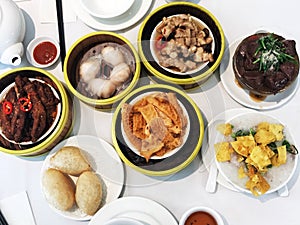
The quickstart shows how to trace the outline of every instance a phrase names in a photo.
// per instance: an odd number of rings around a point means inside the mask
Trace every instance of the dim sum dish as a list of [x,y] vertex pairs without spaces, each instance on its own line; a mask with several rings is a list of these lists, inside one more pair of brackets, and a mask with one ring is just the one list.
[[189,89],[201,85],[210,77],[220,64],[225,48],[225,37],[221,26],[213,14],[201,6],[188,2],[173,2],[159,7],[150,13],[143,22],[140,29],[138,37],[139,51],[141,59],[153,80],[162,83],[168,83],[180,85],[185,89]]
[[254,94],[260,96],[275,95],[288,89],[295,80],[297,79],[299,71],[299,60],[296,48],[296,40],[288,40],[283,37],[273,33],[265,33],[259,33],[251,35],[242,40],[238,46],[233,57],[232,64],[235,75],[235,77],[240,85]]
[[[70,219],[82,221],[89,220],[105,205],[118,198],[122,190],[124,182],[124,170],[121,160],[115,150],[110,144],[99,138],[85,135],[79,135],[70,137],[64,140],[54,147],[44,161],[40,176],[41,188],[46,201],[52,210],[62,216]],[[113,170],[107,169],[111,167],[115,168]]]
[[64,66],[64,73],[66,82],[72,93],[85,103],[100,109],[109,109],[113,107],[113,105],[119,101],[134,88],[140,75],[140,63],[139,58],[134,48],[129,41],[120,35],[110,32],[94,32],[83,37],[73,44],[67,55]]
[[185,93],[178,89],[167,85],[157,85],[150,85],[139,88],[132,92],[121,101],[114,114],[112,135],[114,145],[119,155],[126,164],[143,173],[155,176],[165,176],[177,172],[187,166],[196,156],[200,149],[204,133],[204,126],[201,113],[193,101]]
[[0,96],[0,150],[10,154],[31,156],[40,154],[49,150],[66,136],[72,127],[72,116],[73,118],[72,104],[67,93],[61,83],[52,75],[44,70],[31,67],[26,67],[11,70],[1,75]]

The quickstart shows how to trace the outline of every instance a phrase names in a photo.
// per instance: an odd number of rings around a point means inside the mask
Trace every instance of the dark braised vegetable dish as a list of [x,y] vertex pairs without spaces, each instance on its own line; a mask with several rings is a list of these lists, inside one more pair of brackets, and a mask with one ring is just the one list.
[[11,87],[3,98],[0,103],[0,124],[2,135],[0,135],[0,145],[10,149],[24,149],[25,147],[19,144],[25,142],[35,142],[52,126],[57,114],[57,106],[60,101],[55,95],[49,84],[39,79],[29,79],[28,77],[16,76],[15,80],[15,84]]
[[296,42],[293,40],[287,40],[280,36],[272,33],[258,33],[248,37],[241,42],[237,48],[233,57],[233,67],[236,78],[243,88],[247,89],[251,92],[255,94],[264,96],[278,93],[286,89],[291,84],[294,82],[298,75],[299,69],[299,61],[296,49]]

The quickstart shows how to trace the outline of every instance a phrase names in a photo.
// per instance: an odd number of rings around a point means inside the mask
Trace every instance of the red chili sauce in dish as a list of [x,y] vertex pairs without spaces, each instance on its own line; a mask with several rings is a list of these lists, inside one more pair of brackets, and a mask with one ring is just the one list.
[[57,54],[57,49],[55,45],[51,42],[49,41],[45,41],[40,43],[34,48],[33,54],[34,60],[38,63],[43,65],[51,63],[55,58]]
[[206,212],[204,212],[198,211],[200,212],[195,212],[190,215],[187,219],[184,225],[217,225],[217,223],[213,216]]

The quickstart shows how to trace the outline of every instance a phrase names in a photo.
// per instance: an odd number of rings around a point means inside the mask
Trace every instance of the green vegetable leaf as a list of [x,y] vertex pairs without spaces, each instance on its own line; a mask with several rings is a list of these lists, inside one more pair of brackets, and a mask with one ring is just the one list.
[[279,68],[281,64],[287,61],[295,62],[296,64],[296,61],[292,55],[286,54],[285,49],[286,51],[284,44],[273,35],[275,34],[269,34],[269,35],[261,37],[258,41],[259,46],[256,51],[254,55],[258,57],[253,63],[254,64],[259,63],[259,70],[265,72],[269,70],[273,70],[278,71]]

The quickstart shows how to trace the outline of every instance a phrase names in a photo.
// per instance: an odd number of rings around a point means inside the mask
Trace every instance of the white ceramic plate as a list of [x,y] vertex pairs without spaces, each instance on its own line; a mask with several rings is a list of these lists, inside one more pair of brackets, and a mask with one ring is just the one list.
[[[109,203],[118,198],[122,190],[124,183],[124,168],[122,163],[118,155],[115,150],[110,144],[103,140],[99,138],[93,136],[83,135],[73,136],[63,141],[50,151],[49,155],[45,158],[41,172],[41,177],[42,179],[43,172],[50,167],[49,160],[58,150],[64,146],[77,146],[81,148],[85,156],[91,165],[92,169],[98,174],[99,174],[104,184],[103,187],[103,194],[102,207]],[[54,211],[63,216],[75,220],[90,220],[92,216],[87,215],[82,212],[75,206],[69,211],[61,211],[57,209],[50,205],[50,206]]]
[[133,4],[127,12],[119,16],[113,18],[105,19],[98,18],[91,15],[86,11],[83,8],[80,3],[80,1],[74,1],[72,5],[73,9],[76,14],[84,23],[93,28],[96,29],[100,30],[113,31],[121,30],[129,27],[133,25],[139,21],[148,11],[151,6],[153,0],[135,0]]
[[263,101],[257,101],[251,98],[248,90],[244,89],[237,84],[232,66],[232,58],[238,45],[242,39],[239,39],[231,44],[225,51],[223,60],[220,65],[220,75],[221,81],[227,93],[236,101],[241,104],[245,106],[253,109],[264,110],[276,108],[284,104],[290,100],[296,92],[299,82],[299,78],[285,91],[281,93],[274,95],[267,96]]
[[96,17],[105,18],[110,18],[118,16],[124,13],[131,7],[135,0],[125,0],[127,1],[121,0],[100,0],[102,1],[96,0],[80,0],[81,5],[84,7],[87,12]]
[[90,221],[89,225],[97,225],[102,224],[108,221],[113,218],[122,217],[132,218],[138,220],[146,225],[165,225],[166,223],[169,225],[178,225],[177,221],[169,211],[165,207],[158,203],[152,200],[146,198],[134,196],[127,197],[123,197],[116,200],[106,205],[100,209]]
[[[264,177],[270,185],[270,189],[265,193],[268,194],[277,191],[285,186],[292,177],[296,169],[298,160],[298,155],[294,155],[289,153],[287,155],[287,162],[279,167],[271,167],[265,175],[264,173]],[[256,125],[261,122],[279,123],[284,125],[284,131],[285,139],[289,141],[292,144],[296,144],[292,136],[289,132],[287,126],[277,119],[260,112],[253,111],[251,112],[244,112],[237,115],[231,117],[226,120],[225,119],[225,123],[229,123],[233,125],[235,130],[244,129],[248,129]],[[247,177],[243,179],[238,178],[239,162],[234,162],[233,158],[231,162],[224,162],[226,163],[218,162],[215,159],[218,169],[221,174],[225,179],[228,182],[232,185],[237,189],[243,192],[251,194],[249,190],[244,187],[248,179]],[[224,141],[224,136],[217,131],[216,134],[210,142],[212,143],[216,143]],[[219,122],[224,124],[224,121]],[[218,122],[214,125],[217,126]]]
[[[157,51],[155,47],[155,42],[157,35],[158,32],[156,31],[157,29],[163,22],[161,21],[155,28],[153,31],[150,39],[153,44],[150,45],[150,49],[154,58],[154,59],[160,66],[159,61],[159,60],[156,53],[155,52]],[[205,69],[206,65],[210,62],[207,61],[207,62],[198,63],[200,64],[196,69],[190,70],[186,72],[181,72],[170,69],[162,66],[168,72],[180,75],[192,74],[201,71],[204,67]],[[213,33],[209,27],[202,21],[196,17],[192,16],[191,18],[196,22],[201,25],[201,27],[205,28],[209,30],[209,35],[213,40],[211,44],[211,50],[213,54],[215,51],[215,39]],[[173,15],[167,18],[171,18],[177,16],[179,15],[177,15]]]
[[[190,120],[187,113],[186,109],[179,99],[178,102],[182,110],[184,115],[187,119],[187,126],[185,130],[185,133],[182,139],[182,144],[178,147],[168,152],[161,156],[151,156],[151,159],[163,159],[171,156],[178,152],[187,140],[188,136],[190,132]],[[140,153],[138,149],[128,140],[127,135],[126,135],[122,124],[121,126],[122,134],[124,138],[126,144],[133,152],[141,157],[143,157]],[[159,93],[156,91],[152,91],[154,92],[149,92],[138,95],[136,98],[129,102],[129,104],[133,105],[137,102],[143,98],[152,94]]]

